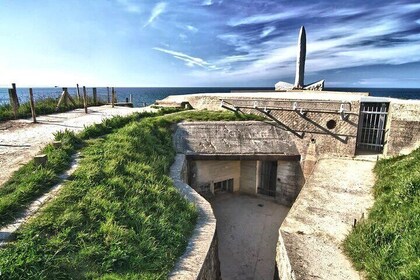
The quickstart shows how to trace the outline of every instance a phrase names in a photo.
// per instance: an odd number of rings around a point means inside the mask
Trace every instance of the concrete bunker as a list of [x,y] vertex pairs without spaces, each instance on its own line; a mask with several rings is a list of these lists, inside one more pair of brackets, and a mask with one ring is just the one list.
[[235,192],[253,195],[262,195],[273,199],[277,202],[288,206],[292,205],[304,183],[303,171],[300,162],[301,157],[294,143],[287,132],[270,123],[252,121],[254,122],[205,122],[183,123],[179,124],[174,136],[175,145],[178,153],[185,153],[188,163],[188,172],[187,183],[205,197],[209,197],[219,192]]
[[[318,160],[337,157],[353,158],[357,155],[371,154],[387,156],[403,154],[417,148],[420,142],[419,102],[370,97],[363,93],[354,93],[350,94],[331,92],[300,92],[294,92],[269,93],[257,92],[236,94],[208,94],[170,97],[167,99],[186,100],[196,109],[223,110],[227,109],[237,112],[258,114],[270,120],[265,122],[218,122],[184,123],[179,124],[174,135],[174,141],[178,153],[185,154],[188,161],[183,179],[202,195],[207,196],[224,192],[220,197],[234,193],[250,194],[254,197],[265,197],[287,206],[292,205],[305,183],[305,178],[310,178],[313,169]],[[289,261],[286,251],[288,240],[283,241],[280,235],[277,250],[276,267],[280,274],[293,274],[293,269],[299,267],[293,261]],[[281,235],[285,234],[280,227]],[[276,279],[283,276],[275,275]]]

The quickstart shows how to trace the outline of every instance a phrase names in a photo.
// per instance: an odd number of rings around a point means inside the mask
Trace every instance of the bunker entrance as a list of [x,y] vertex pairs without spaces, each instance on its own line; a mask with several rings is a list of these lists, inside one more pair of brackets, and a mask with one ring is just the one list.
[[261,161],[259,165],[260,165],[260,182],[258,185],[258,193],[261,194],[269,196],[275,197],[276,193],[277,169],[278,166],[277,161]]
[[357,142],[357,152],[366,152],[382,153],[385,144],[386,124],[388,112],[389,103],[369,102],[362,102],[361,107],[359,123],[358,137]]

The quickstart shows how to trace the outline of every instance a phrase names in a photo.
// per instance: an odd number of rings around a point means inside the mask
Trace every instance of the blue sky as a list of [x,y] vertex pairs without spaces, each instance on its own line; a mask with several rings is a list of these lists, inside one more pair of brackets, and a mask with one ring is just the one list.
[[0,0],[0,86],[9,86],[13,81],[22,86],[73,86],[77,83],[91,86],[272,86],[279,80],[294,83],[297,40],[300,26],[305,25],[307,36],[307,52],[305,84],[324,78],[328,87],[420,87],[420,3],[416,1],[349,1],[189,0],[155,1],[139,0],[50,0],[19,0]]

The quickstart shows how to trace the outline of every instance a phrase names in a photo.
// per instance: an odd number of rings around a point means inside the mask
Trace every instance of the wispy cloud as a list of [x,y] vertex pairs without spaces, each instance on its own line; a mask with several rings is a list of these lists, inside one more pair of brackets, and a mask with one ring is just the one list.
[[247,17],[243,17],[235,19],[228,21],[228,25],[233,26],[256,24],[266,23],[281,20],[285,20],[298,17],[304,15],[311,7],[297,7],[295,8],[289,8],[284,10],[284,11],[272,13],[262,14],[258,14]]
[[273,26],[269,26],[265,28],[264,28],[262,32],[261,33],[260,37],[263,38],[267,36],[272,33],[272,32],[276,30],[277,29]]
[[212,0],[204,0],[202,3],[203,6],[209,6],[213,4]]
[[196,33],[198,30],[199,29],[191,25],[187,25],[186,28],[188,30],[193,33]]
[[158,16],[164,12],[167,6],[168,5],[164,2],[159,2],[161,3],[156,4],[152,10],[151,14],[148,20],[144,26],[142,27],[146,27],[152,23]]
[[[392,3],[379,8],[366,6],[351,9],[347,8],[337,8],[332,12],[325,6],[309,7],[317,13],[310,13],[305,19],[305,23],[313,23],[307,25],[308,38],[307,73],[315,73],[320,71],[371,65],[393,65],[416,62],[420,61],[417,55],[420,51],[420,38],[417,25],[420,20],[414,16],[420,5]],[[234,50],[213,62],[224,71],[216,78],[247,79],[279,78],[294,75],[298,29],[284,29],[275,21],[287,19],[293,21],[301,18],[301,14],[307,7],[289,7],[285,11],[269,13],[255,14],[251,16],[228,20],[229,32],[217,36]],[[321,19],[329,23],[321,28],[317,28],[317,22]],[[258,40],[266,37],[271,34],[268,40]],[[279,32],[274,33],[279,28]]]
[[218,67],[209,63],[201,58],[190,56],[186,54],[179,52],[171,50],[156,47],[152,49],[171,55],[175,58],[184,61],[187,66],[190,67],[198,66],[202,68],[210,70],[214,70]]

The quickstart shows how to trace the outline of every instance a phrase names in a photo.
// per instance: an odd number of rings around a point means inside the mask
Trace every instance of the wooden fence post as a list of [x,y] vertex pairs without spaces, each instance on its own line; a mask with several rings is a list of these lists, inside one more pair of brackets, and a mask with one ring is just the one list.
[[8,90],[10,102],[10,104],[13,110],[14,116],[16,119],[18,114],[18,109],[20,105],[19,102],[17,95],[16,86],[16,84],[14,83],[12,83],[12,89],[10,89]]
[[109,105],[110,101],[110,94],[109,87],[107,87],[107,102]]
[[77,84],[77,96],[79,103],[81,99],[79,88],[79,84]]
[[33,92],[32,88],[29,88],[30,105],[32,116],[33,122],[36,123],[36,116],[34,100],[33,96]]
[[20,105],[19,102],[17,94],[16,84],[14,83],[12,83],[13,94],[14,100],[15,103],[17,108],[19,108]]
[[93,88],[93,101],[94,105],[97,105],[97,88]]
[[112,88],[112,95],[111,100],[112,108],[114,108],[115,94],[115,90],[113,86]]
[[83,86],[83,95],[84,109],[86,114],[88,113],[87,106],[87,97],[86,88],[87,87]]
[[67,92],[67,88],[62,87],[64,88],[62,88],[62,92],[63,102],[66,107],[68,105],[68,101],[66,93]]

